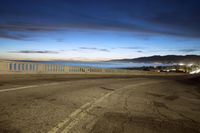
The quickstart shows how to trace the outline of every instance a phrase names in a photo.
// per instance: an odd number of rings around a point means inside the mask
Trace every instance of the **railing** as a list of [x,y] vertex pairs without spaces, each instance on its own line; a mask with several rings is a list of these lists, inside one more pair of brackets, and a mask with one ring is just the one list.
[[0,61],[0,74],[132,74],[133,72],[132,70],[118,69],[109,69],[103,68],[87,67],[69,66],[53,64],[43,64],[28,62],[7,61]]

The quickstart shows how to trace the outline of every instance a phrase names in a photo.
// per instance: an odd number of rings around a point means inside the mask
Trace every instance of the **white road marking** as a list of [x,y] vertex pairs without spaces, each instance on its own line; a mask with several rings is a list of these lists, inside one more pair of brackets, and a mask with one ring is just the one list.
[[66,82],[59,82],[44,84],[34,85],[28,86],[18,87],[14,88],[4,89],[0,90],[0,92],[4,92],[13,91],[25,89],[37,87],[43,86],[56,85],[64,83],[68,82],[66,83],[71,83],[68,81],[64,81]]
[[[84,118],[87,114],[87,112],[88,112],[94,108],[95,106],[106,98],[114,93],[114,91],[111,92],[104,95],[98,99],[96,99],[83,105],[78,109],[77,109],[73,112],[64,120],[58,124],[58,125],[48,132],[49,133],[70,133],[70,130],[77,125],[80,120]],[[152,83],[158,83],[154,81],[153,82],[137,83],[139,84],[129,85],[124,88],[130,87],[134,87],[140,85],[146,85]]]
[[77,117],[71,121],[71,123],[66,127],[65,128],[61,133],[70,133],[71,128],[75,127],[75,125],[77,125],[79,121],[85,117],[88,113],[87,112],[91,111],[95,106],[96,105],[101,102],[106,98],[113,94],[115,92],[111,92],[106,94],[105,95],[97,100],[93,103],[91,103],[91,105],[85,110],[79,113]]
[[29,88],[38,87],[38,85],[33,85],[31,86],[27,86],[14,88],[6,89],[0,90],[0,92],[5,92],[12,91],[25,89]]
[[[89,102],[83,105],[78,109],[77,109],[68,116],[70,117],[68,117],[64,120],[51,130],[47,133],[57,133],[59,132],[64,133],[68,133],[72,127],[73,127],[78,123],[79,119],[83,118],[86,114],[87,116],[87,112],[94,108],[94,106],[102,101],[107,97],[114,93],[115,92],[109,92],[111,93],[107,93],[98,99],[96,99],[91,102]],[[63,127],[64,129],[62,132]],[[64,127],[65,126],[67,127]]]

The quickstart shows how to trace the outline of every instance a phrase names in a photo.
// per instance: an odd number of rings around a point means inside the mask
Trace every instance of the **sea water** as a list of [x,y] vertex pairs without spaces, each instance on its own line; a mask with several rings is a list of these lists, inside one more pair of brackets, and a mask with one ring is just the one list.
[[166,66],[170,64],[151,63],[141,63],[125,62],[91,62],[75,61],[45,61],[43,62],[37,62],[35,63],[44,64],[56,64],[60,65],[73,66],[78,66],[89,67],[106,68],[131,68],[135,67],[134,68],[146,66],[154,66],[152,67],[159,66]]

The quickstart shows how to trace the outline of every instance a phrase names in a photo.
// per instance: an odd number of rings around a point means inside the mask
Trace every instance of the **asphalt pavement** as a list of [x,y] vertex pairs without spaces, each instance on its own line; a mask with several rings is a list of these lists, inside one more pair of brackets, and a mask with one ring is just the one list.
[[85,75],[31,75],[27,76],[23,75],[14,76],[5,74],[0,82],[0,132],[5,133],[76,133],[154,133],[167,133],[171,132],[182,133],[195,133],[200,132],[200,92],[199,77],[177,76],[113,76],[109,75],[105,76]]

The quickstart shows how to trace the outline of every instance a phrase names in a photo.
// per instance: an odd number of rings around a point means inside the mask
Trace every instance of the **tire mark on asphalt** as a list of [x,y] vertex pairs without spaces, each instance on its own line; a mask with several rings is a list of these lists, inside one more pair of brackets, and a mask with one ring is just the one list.
[[115,90],[110,88],[104,87],[100,87],[100,88],[106,90],[113,91]]

